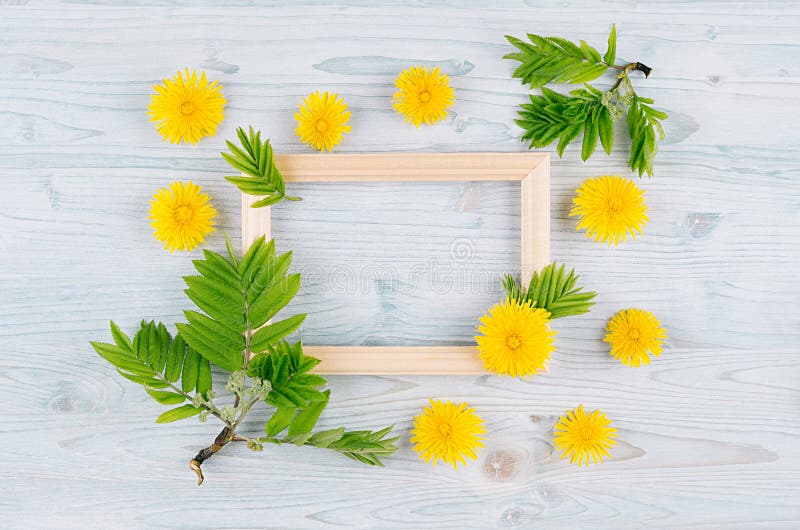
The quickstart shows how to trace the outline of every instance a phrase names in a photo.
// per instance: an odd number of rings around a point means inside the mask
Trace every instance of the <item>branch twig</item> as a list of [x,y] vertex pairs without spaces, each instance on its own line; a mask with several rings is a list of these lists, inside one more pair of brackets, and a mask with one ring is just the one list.
[[192,471],[194,471],[198,478],[197,482],[198,486],[203,485],[204,477],[201,468],[202,463],[208,459],[221,449],[228,443],[236,439],[231,426],[226,426],[217,436],[211,445],[199,451],[197,455],[190,461],[189,466]]

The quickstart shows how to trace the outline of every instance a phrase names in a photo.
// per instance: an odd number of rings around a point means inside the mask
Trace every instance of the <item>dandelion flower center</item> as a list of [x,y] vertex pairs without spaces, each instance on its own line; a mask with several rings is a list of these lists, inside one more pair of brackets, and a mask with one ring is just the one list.
[[547,367],[552,352],[555,333],[549,327],[549,312],[541,308],[533,308],[530,304],[508,299],[502,304],[497,304],[484,316],[480,319],[481,324],[478,329],[480,335],[475,337],[478,344],[478,351],[486,369],[495,373],[514,377],[534,375]]
[[191,219],[192,215],[192,210],[189,206],[180,206],[175,209],[174,214],[175,221],[180,224],[184,224]]
[[196,107],[194,103],[190,101],[185,101],[181,106],[180,111],[182,115],[186,116],[190,115],[194,113],[196,109]]
[[419,99],[422,103],[426,103],[431,99],[431,95],[429,91],[425,90],[423,90],[419,95]]
[[608,211],[609,215],[613,216],[619,213],[622,209],[622,200],[618,197],[609,197],[608,202]]
[[519,349],[521,345],[521,341],[520,337],[516,334],[512,334],[506,339],[506,343],[510,349],[515,350]]
[[328,129],[328,125],[326,121],[324,120],[318,120],[315,125],[316,130],[319,132],[324,132]]
[[594,438],[595,434],[595,429],[590,425],[582,425],[579,429],[579,436],[583,442],[588,442]]
[[431,399],[429,407],[425,407],[421,413],[415,417],[411,440],[414,449],[424,461],[430,462],[434,465],[440,460],[456,468],[459,463],[466,464],[467,459],[477,459],[477,449],[483,446],[482,440],[485,429],[481,418],[465,403],[458,404]]

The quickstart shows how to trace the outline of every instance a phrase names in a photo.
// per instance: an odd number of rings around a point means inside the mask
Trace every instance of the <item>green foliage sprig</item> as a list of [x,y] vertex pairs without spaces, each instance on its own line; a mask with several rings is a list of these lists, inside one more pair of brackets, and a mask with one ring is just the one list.
[[[156,422],[163,424],[198,415],[202,422],[212,415],[225,426],[211,445],[201,450],[190,462],[190,467],[197,475],[199,485],[204,481],[201,464],[230,442],[244,442],[253,451],[261,451],[265,443],[302,445],[330,449],[368,465],[382,465],[381,458],[396,452],[396,438],[388,438],[392,426],[376,431],[347,431],[343,428],[313,431],[331,396],[324,378],[311,372],[320,360],[304,355],[301,343],[291,344],[283,340],[301,325],[306,315],[301,314],[268,323],[298,293],[300,276],[289,272],[291,253],[277,255],[273,241],[267,243],[263,237],[255,241],[240,261],[227,240],[227,256],[206,250],[202,259],[193,262],[198,275],[185,277],[187,295],[201,311],[184,311],[187,322],[177,324],[178,333],[173,337],[162,323],[143,322],[132,340],[112,321],[111,332],[114,343],[91,342],[95,351],[114,366],[127,379],[145,387],[145,391],[159,403],[173,407],[157,417]],[[271,413],[265,424],[264,436],[246,437],[236,431],[253,407],[259,403],[268,407]],[[212,387],[212,364],[229,373],[224,396],[217,397]]]
[[564,264],[559,267],[555,262],[543,268],[540,273],[534,272],[526,291],[511,275],[507,275],[503,278],[502,283],[508,297],[519,302],[530,303],[533,307],[546,309],[550,314],[550,319],[553,319],[587,313],[594,304],[595,292],[585,291],[576,283],[579,278],[572,269],[566,274]]
[[221,153],[222,157],[232,166],[249,176],[225,176],[226,180],[237,186],[244,194],[259,196],[265,197],[250,206],[256,208],[272,205],[284,200],[299,201],[299,197],[285,195],[285,182],[279,170],[275,164],[273,150],[268,139],[261,142],[261,132],[249,127],[249,135],[240,126],[236,131],[240,142],[240,146],[236,146],[232,141],[226,141],[229,151]]
[[[528,42],[511,36],[505,37],[518,50],[503,57],[520,62],[513,75],[533,89],[540,88],[542,95],[530,95],[530,103],[522,104],[517,124],[526,131],[521,138],[529,143],[529,148],[542,148],[558,140],[557,151],[561,157],[566,147],[583,132],[581,158],[585,161],[594,153],[598,138],[607,154],[611,153],[614,142],[614,123],[627,112],[628,130],[631,140],[629,167],[641,177],[645,173],[653,175],[653,161],[658,149],[657,138],[663,140],[664,132],[660,122],[668,118],[667,114],[652,107],[653,100],[637,95],[630,79],[631,72],[640,71],[648,78],[653,69],[639,62],[615,66],[616,50],[616,31],[613,25],[608,38],[607,51],[602,57],[598,50],[581,40],[579,45],[565,39],[528,34]],[[609,69],[618,70],[616,83],[607,92],[597,89],[587,83],[604,74]],[[544,87],[550,83],[585,84],[585,88],[574,90],[565,96]]]

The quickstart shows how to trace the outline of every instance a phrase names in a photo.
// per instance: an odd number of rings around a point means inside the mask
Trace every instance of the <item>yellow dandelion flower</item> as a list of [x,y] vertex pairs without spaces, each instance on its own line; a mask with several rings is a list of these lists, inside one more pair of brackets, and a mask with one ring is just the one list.
[[607,325],[606,329],[608,333],[603,340],[611,345],[610,354],[629,367],[639,367],[643,365],[647,365],[651,362],[650,355],[659,356],[662,351],[662,342],[667,336],[666,331],[652,312],[632,308],[619,311],[613,316]]
[[474,408],[468,408],[467,403],[455,404],[449,401],[445,402],[430,399],[430,407],[425,407],[421,413],[414,418],[414,428],[411,432],[413,448],[425,462],[432,462],[434,466],[439,459],[456,468],[458,463],[466,465],[466,458],[477,459],[476,449],[483,447],[481,434],[486,433],[482,420],[475,412]]
[[646,213],[647,209],[644,199],[644,193],[631,179],[608,175],[585,180],[578,189],[569,215],[580,217],[576,230],[586,228],[586,237],[616,245],[628,236],[635,237],[637,232],[641,233],[648,220]]
[[173,252],[177,250],[188,251],[193,249],[204,242],[206,235],[213,231],[213,220],[217,214],[216,210],[211,206],[209,196],[201,192],[201,187],[191,182],[185,183],[176,181],[170,184],[169,188],[162,188],[157,191],[150,203],[151,207],[149,218],[154,231],[154,237],[164,243],[164,248]]
[[616,429],[610,427],[611,421],[599,409],[587,414],[582,405],[560,417],[554,432],[554,446],[561,451],[561,460],[569,456],[571,464],[576,462],[581,466],[600,462],[606,457],[610,456],[608,450],[616,444]]
[[553,350],[555,332],[548,327],[550,312],[540,308],[534,308],[528,303],[514,301],[509,298],[504,303],[495,305],[488,314],[479,319],[482,325],[477,330],[484,335],[475,337],[480,355],[486,369],[495,373],[515,377],[533,375],[546,368]]
[[423,123],[430,125],[446,118],[448,109],[454,102],[454,91],[449,85],[449,79],[447,75],[441,73],[438,67],[432,69],[419,66],[408,68],[400,73],[395,82],[395,86],[400,89],[393,97],[393,105],[397,113],[405,116],[406,123],[412,123],[418,128]]
[[315,91],[305,98],[299,107],[299,112],[294,115],[298,125],[295,131],[300,140],[320,151],[331,150],[343,140],[343,134],[351,132],[351,127],[347,123],[350,117],[350,113],[344,100],[334,93]]
[[150,121],[156,122],[156,128],[164,140],[176,144],[182,142],[194,144],[204,137],[214,135],[218,126],[224,118],[223,110],[226,100],[221,93],[221,86],[218,81],[209,82],[202,70],[199,79],[196,71],[186,68],[184,72],[177,72],[175,77],[163,80],[161,84],[152,86],[156,93],[152,95],[148,113],[151,117]]

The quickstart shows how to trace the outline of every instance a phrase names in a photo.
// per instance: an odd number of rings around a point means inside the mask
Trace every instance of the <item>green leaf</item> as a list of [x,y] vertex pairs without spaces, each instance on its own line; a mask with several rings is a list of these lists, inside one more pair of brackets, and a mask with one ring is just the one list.
[[294,274],[276,282],[272,282],[271,287],[264,291],[254,300],[249,309],[251,322],[254,327],[260,327],[286,306],[297,293],[300,287],[300,274]]
[[182,365],[186,352],[186,346],[185,342],[181,336],[177,334],[169,346],[164,373],[165,378],[171,382],[175,382],[180,378]]
[[270,419],[265,423],[265,432],[268,437],[275,437],[288,427],[294,416],[296,411],[296,407],[292,405],[288,407],[281,407],[277,408]]
[[130,353],[133,353],[133,347],[131,342],[128,336],[122,332],[114,321],[110,321],[110,324],[112,335],[117,346]]
[[201,355],[213,363],[228,371],[235,371],[241,369],[243,362],[243,354],[233,351],[224,344],[217,343],[209,339],[205,336],[193,326],[189,324],[176,324],[179,331],[193,350],[195,350]]
[[158,402],[164,405],[172,405],[184,402],[186,399],[184,395],[173,392],[167,391],[160,391],[154,390],[150,388],[145,388],[146,392]]
[[656,137],[663,139],[663,128],[660,122],[661,118],[666,120],[667,114],[648,106],[649,99],[635,96],[629,109],[627,120],[629,134],[631,138],[631,149],[629,161],[630,168],[641,177],[645,173],[652,177],[653,171],[653,161],[658,149]]
[[322,412],[327,405],[329,400],[330,390],[326,390],[323,394],[325,396],[323,400],[313,402],[308,406],[299,411],[289,426],[288,435],[295,436],[310,433],[316,424]]
[[616,55],[616,30],[615,25],[612,25],[608,39],[608,45],[607,50],[603,58],[603,60],[607,65],[612,66],[614,63]]
[[594,148],[598,136],[597,113],[599,108],[604,108],[601,102],[603,94],[588,87],[571,91],[569,96],[565,96],[543,87],[541,96],[530,95],[530,104],[522,104],[522,110],[518,111],[520,119],[516,120],[517,124],[525,130],[521,140],[529,142],[529,148],[542,148],[558,140],[557,153],[561,156],[569,143],[575,140],[582,130],[584,133],[582,155],[590,155]]
[[541,87],[549,83],[584,83],[592,80],[603,74],[609,66],[603,63],[597,50],[583,41],[577,45],[565,39],[554,37],[543,37],[532,34],[528,34],[529,43],[514,37],[506,36],[507,40],[520,51],[505,55],[504,58],[519,61],[520,65],[512,75],[534,88]]
[[197,392],[205,396],[212,387],[212,373],[210,364],[207,359],[201,358],[198,365],[198,372],[196,388]]
[[226,176],[225,179],[229,182],[235,185],[244,193],[251,195],[265,195],[273,193],[274,191],[273,187],[269,184],[265,183],[261,180],[249,177]]
[[225,141],[229,151],[221,153],[222,157],[232,166],[248,176],[247,177],[235,176],[225,177],[228,181],[235,185],[245,194],[266,197],[252,204],[251,207],[257,208],[277,203],[284,199],[300,200],[296,197],[286,197],[284,180],[274,161],[274,155],[269,139],[261,141],[260,131],[256,132],[250,126],[248,135],[240,126],[236,131],[241,147],[237,146],[232,141]]
[[188,348],[185,353],[185,356],[183,360],[183,368],[181,376],[181,389],[185,392],[189,393],[196,388],[197,384],[199,370],[199,366],[201,358],[200,354],[194,348]]
[[563,156],[563,152],[568,144],[575,140],[580,133],[582,129],[582,125],[579,123],[573,124],[566,128],[561,135],[557,148],[557,150],[559,157]]
[[[187,347],[183,337],[179,334],[173,339],[162,323],[142,322],[132,341],[122,339],[124,335],[116,324],[112,324],[112,334],[124,347],[102,343],[91,343],[98,353],[116,367],[119,373],[128,380],[146,387],[146,391],[157,400],[163,399],[165,404],[179,403],[177,396],[184,400],[183,394],[172,392],[152,392],[155,390],[164,389],[181,379],[181,392],[190,393],[196,389],[201,392],[211,388],[211,373],[207,361],[203,360],[195,351]],[[199,377],[198,372],[203,369]]]
[[192,327],[211,342],[223,345],[231,352],[240,355],[245,346],[245,339],[242,333],[231,329],[222,323],[196,311],[186,310],[184,314],[187,320]]
[[133,355],[127,352],[118,346],[105,343],[91,342],[92,346],[98,354],[110,363],[119,369],[132,374],[142,376],[151,376],[155,375],[153,369]]
[[595,149],[598,137],[598,127],[593,113],[586,121],[584,125],[584,132],[581,157],[584,162],[591,156]]
[[253,208],[259,208],[272,205],[281,202],[283,196],[279,194],[275,194],[273,195],[269,195],[262,199],[251,204],[250,207]]
[[204,409],[188,404],[166,411],[156,418],[156,423],[168,423],[194,416],[200,413]]
[[613,147],[614,137],[614,126],[608,108],[604,107],[600,107],[598,113],[598,119],[597,124],[601,143],[606,153],[610,155]]
[[541,272],[532,275],[527,291],[523,290],[520,285],[509,276],[504,279],[502,283],[508,297],[523,303],[529,303],[534,307],[546,309],[550,314],[550,319],[587,313],[594,304],[593,300],[597,294],[593,292],[584,292],[582,287],[575,286],[579,278],[572,269],[567,275],[564,265],[558,266],[555,262],[543,268]]
[[321,448],[326,448],[331,444],[341,439],[345,431],[345,427],[340,427],[340,428],[321,431],[313,434],[306,443],[313,446]]
[[135,383],[152,388],[165,388],[169,386],[169,383],[161,380],[156,379],[152,377],[143,376],[135,375],[125,372],[117,368],[117,372],[125,378]]
[[[339,439],[328,444],[326,448],[338,451],[352,459],[369,465],[382,466],[380,458],[394,453],[397,449],[395,443],[400,437],[386,438],[394,427],[390,426],[377,432],[365,431],[345,431]],[[305,443],[310,444],[312,437]]]
[[298,314],[283,320],[265,326],[258,330],[253,336],[251,340],[251,351],[256,352],[260,352],[265,350],[269,346],[276,343],[293,332],[300,327],[307,315],[303,314]]
[[[204,260],[195,260],[194,265],[200,276],[188,276],[184,278],[188,287],[186,293],[202,312],[191,310],[185,311],[187,323],[176,324],[181,336],[189,346],[207,360],[228,371],[241,370],[245,357],[264,350],[298,328],[306,316],[302,314],[259,328],[286,306],[299,290],[300,276],[296,274],[287,275],[292,254],[276,255],[274,240],[267,243],[263,237],[256,240],[239,261],[228,239],[228,257],[206,250]],[[251,335],[250,348],[246,349],[245,335]],[[263,152],[253,145],[254,152]],[[250,135],[259,138],[256,132]]]

